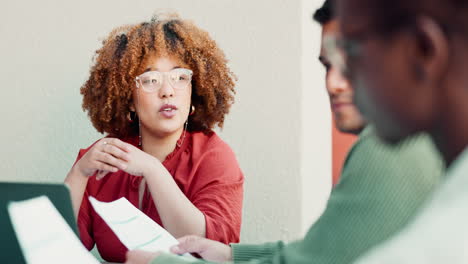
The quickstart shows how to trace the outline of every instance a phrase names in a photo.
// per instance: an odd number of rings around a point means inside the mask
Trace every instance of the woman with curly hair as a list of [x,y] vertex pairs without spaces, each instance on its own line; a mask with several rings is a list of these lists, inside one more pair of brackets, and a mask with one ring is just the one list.
[[96,51],[95,64],[91,69],[89,78],[82,87],[83,105],[97,131],[108,134],[87,148],[80,150],[76,161],[64,181],[71,187],[72,200],[82,242],[90,251],[95,243],[101,255],[106,261],[124,262],[127,249],[91,207],[88,196],[107,202],[124,197],[177,238],[191,233],[226,243],[239,242],[244,178],[233,152],[212,130],[216,126],[222,127],[225,118],[234,100],[235,77],[229,69],[224,54],[207,33],[188,21],[174,15],[163,19],[154,18],[149,22],[115,28],[103,42],[103,47]]

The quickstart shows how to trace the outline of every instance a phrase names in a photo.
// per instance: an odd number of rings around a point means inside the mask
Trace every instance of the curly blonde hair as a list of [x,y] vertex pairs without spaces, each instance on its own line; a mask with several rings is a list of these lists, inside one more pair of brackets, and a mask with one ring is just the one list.
[[149,22],[119,27],[113,30],[103,42],[103,46],[95,54],[95,63],[91,68],[89,78],[81,88],[83,99],[82,107],[88,114],[95,128],[101,133],[107,133],[111,136],[120,137],[134,136],[138,134],[138,122],[129,122],[127,117],[133,102],[132,94],[135,87],[135,77],[142,71],[141,67],[146,55],[153,51],[160,55],[169,55],[178,59],[186,64],[193,71],[191,104],[197,109],[194,114],[190,115],[187,130],[208,132],[216,125],[222,128],[225,117],[234,101],[234,89],[236,78],[227,65],[227,60],[223,52],[209,34],[189,21],[181,19],[176,15],[171,15],[165,19],[159,19],[156,15]]

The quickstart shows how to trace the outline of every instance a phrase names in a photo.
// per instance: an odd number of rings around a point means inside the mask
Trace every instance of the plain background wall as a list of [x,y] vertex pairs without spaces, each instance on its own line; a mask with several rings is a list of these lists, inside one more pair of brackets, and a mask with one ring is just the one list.
[[77,1],[44,0],[40,1],[11,1],[3,3],[0,13],[0,82],[2,86],[2,102],[0,106],[2,125],[0,136],[2,150],[0,154],[0,181],[62,182],[75,159],[79,149],[86,147],[102,136],[95,131],[81,107],[80,87],[87,78],[94,51],[100,47],[100,41],[116,26],[148,20],[157,9],[166,8],[179,12],[182,17],[194,20],[196,24],[208,31],[226,53],[232,69],[238,77],[236,102],[220,134],[234,150],[246,177],[242,242],[256,242],[280,239],[291,240],[302,236],[306,229],[321,213],[331,186],[330,117],[323,81],[323,72],[317,62],[320,28],[311,21],[312,11],[321,4],[322,0],[258,0],[252,1],[230,0],[167,0],[149,1],[87,0]]

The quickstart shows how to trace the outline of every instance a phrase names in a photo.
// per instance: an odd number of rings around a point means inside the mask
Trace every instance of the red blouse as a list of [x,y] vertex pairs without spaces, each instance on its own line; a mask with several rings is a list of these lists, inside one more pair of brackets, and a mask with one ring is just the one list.
[[[191,202],[204,214],[206,221],[206,237],[215,240],[225,243],[234,243],[239,242],[242,208],[244,178],[234,154],[230,147],[213,132],[206,134],[199,132],[191,133],[187,132],[183,143],[167,156],[163,164],[172,176],[179,187]],[[138,209],[138,191],[142,177],[133,176],[123,171],[119,171],[108,175],[99,181],[94,177],[89,178],[80,209],[77,223],[82,243],[90,250],[96,245],[99,252],[104,260],[112,262],[124,262],[127,249],[118,239],[113,232],[97,214],[93,209],[88,199],[90,195],[101,201],[108,202],[124,197],[130,201]],[[163,226],[149,191],[145,188],[141,210],[156,222]],[[138,142],[138,137],[123,140],[135,146]],[[79,160],[91,147],[80,150],[77,160]]]

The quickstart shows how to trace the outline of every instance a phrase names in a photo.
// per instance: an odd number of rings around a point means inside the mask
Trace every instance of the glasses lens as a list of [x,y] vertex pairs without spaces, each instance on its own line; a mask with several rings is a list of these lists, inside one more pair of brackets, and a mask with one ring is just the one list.
[[161,87],[162,81],[162,75],[156,72],[149,72],[143,74],[139,76],[139,78],[143,87],[143,89],[149,92],[153,92],[157,90]]
[[191,81],[191,73],[189,70],[183,69],[175,69],[169,73],[168,79],[172,86],[176,89],[182,89],[186,88]]
[[148,92],[155,92],[159,90],[162,86],[164,81],[164,76],[167,75],[167,80],[171,86],[175,89],[185,89],[191,81],[192,75],[192,71],[187,69],[175,69],[167,73],[163,73],[155,71],[147,72],[137,77],[137,86],[141,85],[144,90]]

